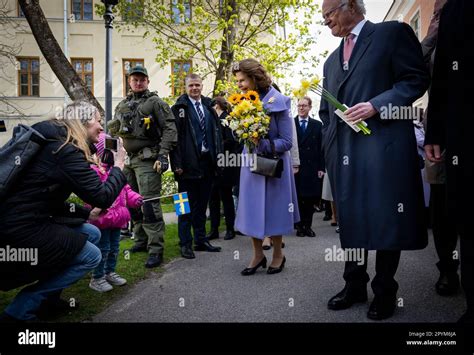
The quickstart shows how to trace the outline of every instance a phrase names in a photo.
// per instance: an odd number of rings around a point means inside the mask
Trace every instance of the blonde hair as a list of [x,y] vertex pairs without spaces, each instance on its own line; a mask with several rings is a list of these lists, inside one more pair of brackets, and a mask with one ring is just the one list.
[[96,159],[92,158],[87,139],[88,139],[88,136],[86,128],[90,121],[95,118],[95,114],[99,110],[88,102],[80,101],[79,102],[75,102],[65,107],[62,114],[51,120],[53,124],[64,128],[67,134],[65,142],[53,153],[57,154],[65,145],[70,144],[77,148],[85,154],[86,160],[96,165]]

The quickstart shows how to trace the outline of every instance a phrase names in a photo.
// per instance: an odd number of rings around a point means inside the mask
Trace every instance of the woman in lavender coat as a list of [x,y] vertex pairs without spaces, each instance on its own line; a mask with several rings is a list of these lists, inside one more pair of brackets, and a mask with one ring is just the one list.
[[[286,260],[282,252],[282,235],[293,232],[294,223],[300,221],[292,165],[289,151],[292,146],[292,119],[290,115],[290,99],[284,96],[271,86],[271,79],[261,64],[253,59],[245,59],[236,64],[233,69],[239,89],[245,92],[249,90],[256,90],[259,94],[266,112],[271,117],[268,137],[257,140],[257,147],[255,153],[271,153],[271,147],[269,138],[273,140],[276,151],[284,161],[284,168],[281,178],[266,177],[252,173],[249,166],[241,167],[239,201],[235,225],[236,229],[248,236],[252,237],[254,255],[248,267],[242,271],[242,275],[253,275],[260,266],[265,268],[267,261],[263,252],[262,243],[265,236],[271,236],[273,243],[273,258],[267,273],[271,274],[280,272],[283,268]],[[249,153],[245,147],[243,154]]]

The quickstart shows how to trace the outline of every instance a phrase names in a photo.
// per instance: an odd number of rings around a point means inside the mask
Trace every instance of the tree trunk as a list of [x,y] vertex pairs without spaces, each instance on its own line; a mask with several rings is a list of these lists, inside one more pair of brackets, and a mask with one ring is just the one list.
[[103,116],[104,111],[100,104],[76,72],[64,54],[53,34],[45,17],[38,0],[18,0],[21,8],[28,22],[37,43],[43,55],[53,71],[72,100],[82,100],[87,101],[96,106]]
[[[221,49],[220,59],[220,63],[216,72],[216,76],[214,86],[213,94],[216,95],[217,85],[219,81],[226,81],[229,79],[231,66],[234,59],[234,51],[232,48],[234,44],[236,33],[236,27],[234,23],[223,31],[223,38]],[[232,9],[232,11],[228,11],[227,6],[223,9],[226,23],[228,23],[231,16],[238,13],[237,5],[235,0],[229,0],[228,4]]]

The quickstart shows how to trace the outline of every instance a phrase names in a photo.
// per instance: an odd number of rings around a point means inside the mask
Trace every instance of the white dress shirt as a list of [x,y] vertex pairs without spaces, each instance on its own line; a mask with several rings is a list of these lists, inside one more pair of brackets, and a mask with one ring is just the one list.
[[355,36],[353,40],[355,45],[355,43],[356,43],[361,31],[363,27],[367,21],[365,18],[357,24],[351,31],[351,34],[355,34],[353,35]]

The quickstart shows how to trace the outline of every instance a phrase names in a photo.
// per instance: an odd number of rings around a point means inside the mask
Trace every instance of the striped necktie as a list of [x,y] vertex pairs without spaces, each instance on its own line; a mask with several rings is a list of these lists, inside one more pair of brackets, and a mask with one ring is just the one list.
[[195,104],[197,113],[198,113],[200,126],[202,135],[203,137],[203,141],[202,143],[205,150],[209,149],[208,148],[207,140],[206,135],[206,129],[204,113],[202,112],[200,102],[197,101]]

